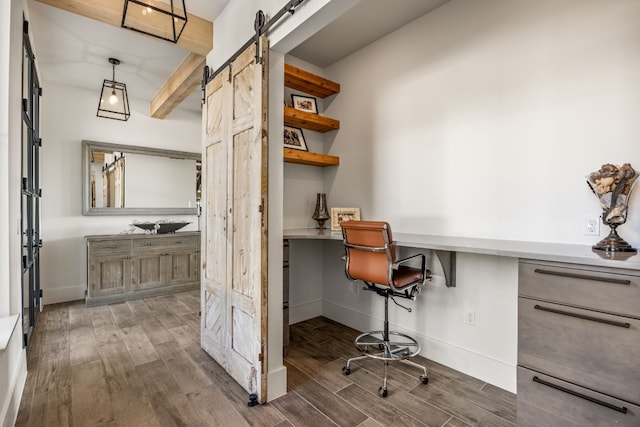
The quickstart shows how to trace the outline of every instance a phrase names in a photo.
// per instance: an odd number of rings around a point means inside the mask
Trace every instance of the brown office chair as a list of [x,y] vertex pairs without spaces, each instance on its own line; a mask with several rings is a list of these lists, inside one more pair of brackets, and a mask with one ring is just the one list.
[[[423,384],[428,384],[428,375],[426,367],[409,360],[420,352],[420,345],[414,338],[399,332],[389,331],[388,312],[389,299],[401,307],[411,312],[411,308],[403,306],[395,301],[396,297],[413,300],[426,280],[430,278],[430,272],[426,268],[426,258],[424,254],[419,254],[400,260],[395,260],[395,250],[389,223],[377,221],[347,221],[340,223],[346,255],[345,273],[350,280],[362,280],[366,285],[365,290],[373,291],[385,298],[385,317],[383,330],[363,333],[355,339],[355,346],[363,352],[362,356],[350,358],[343,369],[345,376],[350,374],[352,362],[368,358],[378,359],[384,361],[385,371],[383,384],[378,390],[381,397],[387,397],[387,367],[390,361],[399,361],[420,369],[424,373],[419,377]],[[415,264],[419,262],[421,267],[414,267],[406,264]],[[373,353],[369,350],[374,348],[379,352]]]

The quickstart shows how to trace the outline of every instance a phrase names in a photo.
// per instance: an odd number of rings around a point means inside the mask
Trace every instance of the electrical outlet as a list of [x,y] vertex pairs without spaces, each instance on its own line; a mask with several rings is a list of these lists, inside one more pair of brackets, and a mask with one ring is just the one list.
[[469,310],[465,312],[465,324],[472,326],[475,326],[476,322],[476,315],[475,311],[471,310]]
[[587,217],[584,221],[584,234],[587,235],[599,235],[600,233],[600,222],[599,217]]

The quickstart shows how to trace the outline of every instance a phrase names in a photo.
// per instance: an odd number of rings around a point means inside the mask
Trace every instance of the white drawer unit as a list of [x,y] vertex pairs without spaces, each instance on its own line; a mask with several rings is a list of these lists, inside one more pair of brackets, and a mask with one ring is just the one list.
[[638,407],[640,403],[640,271],[583,265],[521,260],[519,266],[518,357],[518,426],[576,426],[605,425],[640,426]]

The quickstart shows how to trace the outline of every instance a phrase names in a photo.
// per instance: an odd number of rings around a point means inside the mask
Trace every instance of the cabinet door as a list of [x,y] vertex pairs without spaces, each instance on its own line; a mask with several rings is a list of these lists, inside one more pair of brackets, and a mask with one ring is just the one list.
[[199,257],[195,250],[176,250],[165,255],[163,260],[164,262],[163,270],[164,278],[164,283],[167,285],[172,285],[196,282],[198,275],[198,261]]
[[97,297],[118,294],[130,291],[131,283],[131,258],[127,255],[102,255],[92,257],[89,268],[89,278],[90,280],[88,292],[90,297]]
[[132,262],[133,266],[132,285],[132,290],[141,290],[160,287],[164,285],[163,280],[163,272],[165,269],[166,253],[152,252],[150,253],[142,253],[135,256]]

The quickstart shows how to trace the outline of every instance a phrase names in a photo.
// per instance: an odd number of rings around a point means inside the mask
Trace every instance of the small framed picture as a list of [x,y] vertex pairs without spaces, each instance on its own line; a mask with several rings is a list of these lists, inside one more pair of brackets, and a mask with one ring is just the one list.
[[331,230],[340,230],[340,223],[344,221],[356,220],[360,220],[360,208],[348,207],[350,208],[340,207],[332,207],[331,210]]
[[318,113],[316,101],[316,98],[312,97],[305,96],[292,94],[292,100],[294,108],[299,110],[317,114]]
[[284,126],[284,147],[305,151],[308,151],[302,130],[298,128],[288,126]]

